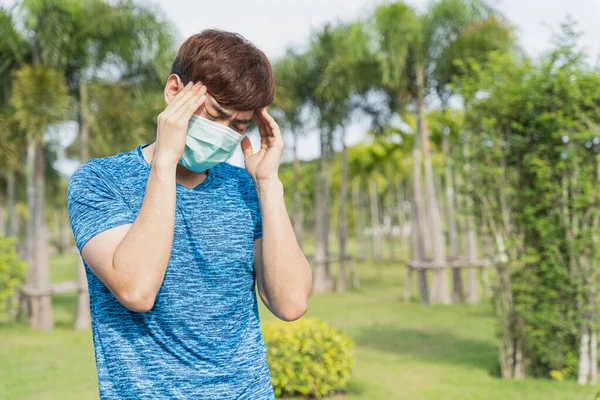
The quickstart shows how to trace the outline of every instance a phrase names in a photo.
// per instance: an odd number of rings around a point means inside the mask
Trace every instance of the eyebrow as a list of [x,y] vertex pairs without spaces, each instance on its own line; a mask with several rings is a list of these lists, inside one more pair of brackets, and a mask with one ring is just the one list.
[[[211,105],[215,110],[221,118],[230,118],[232,114],[228,113],[224,108],[222,108],[215,100],[210,102]],[[252,122],[252,120],[250,119],[235,119],[234,121],[235,123],[248,124]]]

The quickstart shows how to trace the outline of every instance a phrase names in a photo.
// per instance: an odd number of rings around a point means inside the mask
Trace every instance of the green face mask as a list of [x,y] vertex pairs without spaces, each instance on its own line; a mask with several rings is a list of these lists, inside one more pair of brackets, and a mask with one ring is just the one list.
[[215,165],[228,160],[232,155],[244,136],[227,127],[197,115],[192,115],[188,127],[185,149],[179,163],[186,168],[195,172],[200,172],[209,169]]

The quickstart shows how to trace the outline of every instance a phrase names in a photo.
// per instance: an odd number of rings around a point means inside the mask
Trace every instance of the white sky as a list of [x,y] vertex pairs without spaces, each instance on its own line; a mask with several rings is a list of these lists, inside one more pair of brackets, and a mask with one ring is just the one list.
[[[207,28],[216,28],[238,32],[258,46],[272,59],[282,55],[288,46],[306,46],[311,33],[329,21],[341,20],[345,21],[368,17],[377,5],[388,2],[375,0],[225,0],[209,2],[186,0],[162,0],[157,2],[165,11],[169,19],[175,23],[180,35],[179,44],[189,36]],[[586,33],[581,42],[590,52],[595,62],[600,46],[600,25],[598,21],[600,14],[600,0],[500,0],[493,3],[517,26],[521,44],[529,55],[537,55],[547,50],[551,44],[552,31],[557,30],[568,14],[579,23],[579,29]],[[299,152],[301,159],[312,159],[319,155],[319,145],[317,135],[313,133],[305,136],[300,142]],[[366,121],[361,124],[354,124],[348,131],[348,144],[355,144],[363,139],[367,125]],[[428,4],[428,0],[413,0],[407,2],[423,9]],[[240,151],[233,158],[232,163],[239,163],[243,158]]]
[[[230,0],[210,1],[188,0],[159,0],[151,2],[160,6],[165,12],[168,18],[176,27],[179,33],[178,45],[189,36],[207,28],[216,28],[238,32],[257,45],[272,59],[282,55],[287,46],[305,46],[312,32],[328,21],[346,21],[367,17],[378,4],[387,3],[387,1],[371,0]],[[558,29],[561,22],[570,14],[578,23],[580,28],[585,34],[580,42],[589,52],[591,56],[590,60],[596,62],[600,48],[600,0],[497,0],[492,2],[517,26],[521,43],[527,53],[533,57],[550,48],[552,31]],[[299,151],[302,159],[310,159],[318,156],[318,142],[316,134],[309,134],[301,141]],[[354,124],[349,131],[348,144],[354,144],[364,139],[365,124]],[[428,0],[413,0],[407,2],[423,9]],[[239,163],[241,152],[233,157],[232,163]],[[0,4],[13,4],[13,0],[0,0]]]

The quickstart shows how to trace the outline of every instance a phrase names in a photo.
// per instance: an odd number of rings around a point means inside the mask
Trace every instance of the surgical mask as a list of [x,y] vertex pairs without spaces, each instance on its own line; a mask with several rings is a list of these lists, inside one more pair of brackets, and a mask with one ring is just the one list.
[[189,121],[184,152],[179,162],[184,167],[195,172],[201,172],[211,168],[215,165],[228,160],[232,155],[244,136],[227,127],[194,114]]

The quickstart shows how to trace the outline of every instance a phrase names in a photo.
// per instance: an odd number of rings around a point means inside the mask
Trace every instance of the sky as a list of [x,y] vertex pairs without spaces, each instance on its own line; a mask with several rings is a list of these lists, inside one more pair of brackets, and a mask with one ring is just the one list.
[[[368,17],[376,6],[389,2],[378,0],[222,0],[210,1],[188,0],[157,0],[146,3],[159,6],[178,30],[178,46],[189,36],[207,28],[216,28],[238,32],[264,51],[272,61],[283,55],[287,47],[301,48],[307,46],[311,34],[327,22],[350,21]],[[516,26],[521,45],[529,56],[537,56],[550,48],[552,35],[569,14],[578,24],[579,30],[585,32],[580,44],[590,53],[590,62],[596,62],[600,51],[600,0],[491,0],[493,4]],[[312,159],[319,155],[319,145],[316,133],[308,133],[299,144],[299,154],[302,159]],[[368,121],[352,124],[348,132],[347,144],[351,145],[364,140]],[[406,2],[424,10],[429,0],[409,0]],[[232,164],[242,165],[243,156],[239,150],[231,159]],[[257,149],[257,133],[248,133]],[[13,0],[0,0],[0,4],[13,4]],[[63,163],[64,169],[73,169],[73,164]],[[289,159],[289,153],[285,153],[283,159]]]
[[[191,35],[207,28],[216,28],[238,32],[262,49],[272,61],[283,55],[288,47],[302,48],[307,46],[312,33],[330,21],[351,21],[368,17],[376,7],[390,1],[366,0],[225,0],[210,2],[191,0],[161,0],[156,2],[178,29],[179,37],[178,45]],[[557,30],[568,15],[577,21],[580,30],[585,33],[580,42],[590,53],[595,63],[600,49],[600,0],[499,0],[491,2],[516,26],[521,45],[530,56],[540,55],[551,46],[552,33]],[[299,155],[301,159],[313,159],[319,155],[319,141],[316,133],[304,135],[299,144]],[[347,131],[347,145],[353,145],[365,139],[365,132],[368,128],[368,120],[354,123]],[[406,2],[422,10],[429,4],[429,0],[410,0]],[[232,156],[232,163],[239,164],[244,159],[240,151]],[[288,151],[283,157],[289,160],[291,147],[287,145]]]

